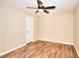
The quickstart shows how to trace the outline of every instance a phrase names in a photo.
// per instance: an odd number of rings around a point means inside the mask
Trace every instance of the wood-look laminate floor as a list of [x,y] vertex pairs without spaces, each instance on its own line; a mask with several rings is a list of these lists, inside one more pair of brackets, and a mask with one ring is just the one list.
[[0,57],[3,58],[77,58],[78,56],[74,48],[74,46],[70,45],[63,44],[51,42],[45,41],[39,41],[41,40],[34,42],[21,48],[17,49],[17,50],[2,56]]

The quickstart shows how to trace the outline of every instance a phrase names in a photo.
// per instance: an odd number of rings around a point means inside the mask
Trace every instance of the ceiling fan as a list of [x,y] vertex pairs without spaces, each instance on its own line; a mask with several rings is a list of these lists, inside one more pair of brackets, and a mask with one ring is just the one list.
[[37,6],[37,8],[33,7],[27,7],[25,8],[34,9],[38,9],[38,10],[34,12],[37,13],[41,11],[46,12],[44,13],[48,13],[50,12],[46,10],[49,9],[55,9],[55,6],[50,6],[46,7],[44,6],[42,1],[38,0],[37,1],[38,8]]

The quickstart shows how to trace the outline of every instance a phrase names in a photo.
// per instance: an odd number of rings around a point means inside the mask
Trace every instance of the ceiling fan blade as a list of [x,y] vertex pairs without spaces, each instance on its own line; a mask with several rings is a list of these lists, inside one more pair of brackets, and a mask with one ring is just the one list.
[[44,11],[45,13],[49,13],[49,11],[45,10]]
[[34,12],[36,13],[40,12],[38,11],[38,10]]
[[53,6],[48,6],[50,7],[44,7],[44,9],[55,9],[57,7]]
[[31,7],[27,7],[25,8],[33,9],[37,9],[39,8]]

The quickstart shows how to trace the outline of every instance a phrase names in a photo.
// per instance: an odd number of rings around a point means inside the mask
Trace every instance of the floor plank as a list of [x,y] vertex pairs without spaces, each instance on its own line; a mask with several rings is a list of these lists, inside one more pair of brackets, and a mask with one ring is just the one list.
[[75,50],[74,46],[65,44],[57,43],[53,42],[43,41],[38,40],[38,41],[32,43],[21,48],[17,49],[17,50],[2,56],[0,57],[3,58],[78,58],[78,56]]

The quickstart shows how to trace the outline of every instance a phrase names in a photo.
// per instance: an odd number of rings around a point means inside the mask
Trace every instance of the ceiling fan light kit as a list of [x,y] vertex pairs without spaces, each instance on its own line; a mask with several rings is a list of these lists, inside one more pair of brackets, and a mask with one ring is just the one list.
[[55,9],[57,7],[53,6],[44,7],[46,6],[44,6],[42,1],[38,0],[37,1],[38,8],[37,6],[37,8],[33,7],[27,7],[25,8],[34,9],[38,9],[38,10],[34,12],[36,13],[40,13],[38,12],[43,13],[44,12],[48,14],[50,12],[46,9]]
[[43,10],[41,9],[39,9],[39,12],[43,12]]

